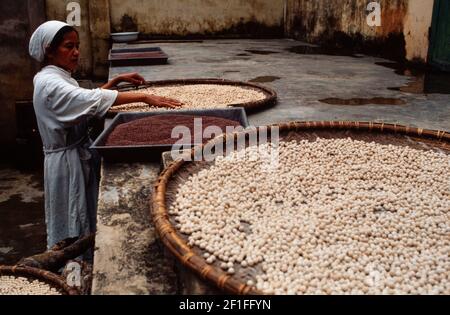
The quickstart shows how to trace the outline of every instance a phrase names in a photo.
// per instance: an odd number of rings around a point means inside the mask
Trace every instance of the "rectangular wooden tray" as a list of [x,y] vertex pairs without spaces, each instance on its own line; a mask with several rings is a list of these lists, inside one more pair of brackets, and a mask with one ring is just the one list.
[[113,119],[111,123],[92,144],[91,148],[96,150],[102,156],[105,161],[112,162],[122,162],[126,163],[137,162],[157,162],[161,160],[161,153],[172,150],[172,145],[163,144],[157,145],[118,146],[106,146],[105,144],[109,135],[118,125],[151,116],[162,115],[179,115],[202,116],[210,116],[223,118],[238,121],[245,128],[249,127],[247,116],[243,108],[228,108],[226,109],[194,110],[184,110],[170,111],[166,110],[142,113],[120,113]]
[[110,50],[109,57],[108,59],[111,65],[116,67],[123,66],[156,65],[159,64],[166,64],[168,61],[168,55],[159,47],[148,47],[146,48],[134,48],[114,49]]

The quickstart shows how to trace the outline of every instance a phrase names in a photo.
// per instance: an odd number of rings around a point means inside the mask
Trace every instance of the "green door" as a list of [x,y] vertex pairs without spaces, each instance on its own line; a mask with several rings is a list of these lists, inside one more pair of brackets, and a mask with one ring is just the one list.
[[435,0],[433,16],[433,20],[431,34],[431,38],[429,58],[430,63],[435,66],[443,70],[450,70],[450,0]]

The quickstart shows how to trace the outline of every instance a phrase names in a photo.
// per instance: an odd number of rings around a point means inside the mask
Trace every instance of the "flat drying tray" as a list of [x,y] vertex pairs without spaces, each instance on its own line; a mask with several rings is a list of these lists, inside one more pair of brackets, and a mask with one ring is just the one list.
[[159,47],[147,47],[145,48],[127,48],[113,49],[110,51],[108,60],[109,60],[112,66],[132,66],[147,65],[166,64],[168,60],[168,55]]
[[[228,107],[244,108],[248,114],[273,106],[277,103],[277,93],[271,88],[258,84],[248,82],[236,81],[214,78],[195,78],[191,79],[176,79],[172,80],[150,81],[145,82],[145,84],[138,86],[131,84],[122,84],[117,87],[112,88],[120,92],[133,91],[137,91],[141,89],[173,86],[194,85],[209,85],[207,84],[216,85],[226,85],[252,89],[261,92],[265,95],[265,98],[257,101],[253,101],[237,104],[233,104]],[[120,112],[113,107],[107,113],[107,118],[112,118]],[[133,113],[133,110],[128,111]]]
[[163,111],[132,113],[121,113],[116,116],[111,123],[92,144],[91,148],[96,150],[102,156],[105,161],[112,162],[135,162],[160,161],[162,152],[171,151],[172,145],[167,144],[122,146],[105,146],[108,137],[111,133],[118,125],[151,116],[164,115],[178,115],[201,116],[209,116],[222,118],[237,121],[245,128],[249,127],[247,116],[243,108],[230,108],[228,109],[189,110],[179,110],[175,112],[169,111]]

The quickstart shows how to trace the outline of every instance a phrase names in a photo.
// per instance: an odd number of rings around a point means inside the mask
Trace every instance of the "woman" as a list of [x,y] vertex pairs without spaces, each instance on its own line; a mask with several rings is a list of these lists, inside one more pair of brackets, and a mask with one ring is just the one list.
[[79,59],[79,39],[77,31],[66,23],[55,21],[49,21],[38,27],[31,37],[29,49],[31,57],[44,64],[43,68],[34,78],[34,94],[33,101],[40,133],[44,146],[45,160],[44,164],[45,210],[47,229],[47,248],[66,238],[82,236],[95,231],[98,188],[97,172],[100,160],[89,148],[92,142],[88,135],[88,123],[91,118],[104,116],[111,106],[135,102],[144,102],[150,105],[165,107],[178,107],[180,103],[174,100],[142,93],[125,93],[107,90],[124,81],[140,85],[145,80],[137,73],[121,75],[110,81],[101,88],[92,90],[80,88],[77,82],[71,76],[77,67]]

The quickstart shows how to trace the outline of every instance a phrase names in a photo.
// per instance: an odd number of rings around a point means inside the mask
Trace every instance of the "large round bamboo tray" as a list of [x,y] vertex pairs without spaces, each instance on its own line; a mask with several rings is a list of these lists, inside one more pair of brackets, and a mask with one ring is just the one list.
[[59,276],[51,272],[44,270],[30,267],[12,266],[0,266],[0,276],[9,276],[22,277],[33,280],[38,280],[44,282],[50,286],[56,289],[64,295],[80,295],[79,291],[75,288],[71,287]]
[[[275,125],[279,127],[280,139],[288,138],[293,135],[299,136],[303,139],[313,139],[318,136],[330,138],[349,137],[361,140],[376,141],[387,144],[407,145],[426,150],[435,149],[450,153],[450,132],[436,131],[391,124],[367,122],[349,122],[317,121],[315,122],[294,122]],[[174,176],[193,163],[204,163],[202,162],[187,162],[180,159],[171,163],[160,175],[156,183],[151,206],[154,224],[163,243],[182,264],[201,277],[215,285],[222,290],[232,294],[263,294],[253,288],[248,286],[235,275],[231,276],[216,266],[207,264],[199,249],[193,248],[187,245],[186,239],[174,226],[167,211],[169,207],[166,197]],[[231,136],[236,144],[238,133],[220,136],[201,146],[195,148],[190,152],[193,158],[197,150],[202,150],[206,146],[221,142],[225,143]],[[256,128],[256,130],[245,131],[243,133],[258,132],[260,128]]]
[[[277,93],[273,90],[262,85],[248,82],[233,81],[222,79],[207,78],[205,79],[185,79],[173,80],[151,81],[146,82],[144,85],[138,86],[130,84],[123,85],[117,88],[118,91],[123,92],[152,87],[159,87],[181,85],[212,84],[210,85],[227,85],[244,87],[256,90],[265,94],[266,98],[258,101],[256,101],[230,105],[230,107],[241,107],[249,112],[254,111],[275,105],[277,101]],[[115,116],[119,111],[112,109],[107,113],[108,117]]]

